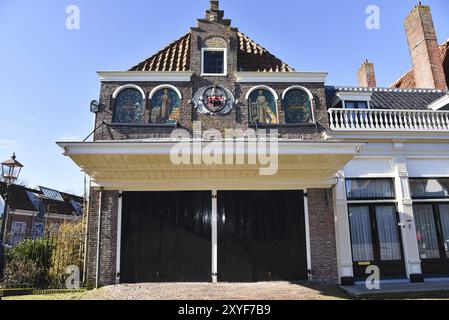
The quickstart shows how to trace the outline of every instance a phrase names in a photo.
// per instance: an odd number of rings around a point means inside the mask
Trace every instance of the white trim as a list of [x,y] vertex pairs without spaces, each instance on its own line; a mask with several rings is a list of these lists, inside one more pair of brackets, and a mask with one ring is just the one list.
[[314,101],[315,99],[315,98],[311,92],[310,90],[305,87],[299,85],[290,86],[290,87],[286,89],[285,90],[282,95],[282,99],[285,99],[286,94],[291,90],[298,89],[303,91],[307,93],[311,101]]
[[164,89],[171,89],[175,91],[178,95],[180,100],[184,99],[183,98],[182,94],[179,90],[179,89],[172,85],[168,84],[162,84],[152,89],[149,95],[149,97],[150,101],[153,97],[155,93],[156,94],[159,90]]
[[431,103],[427,108],[433,110],[437,111],[438,110],[449,105],[449,94],[446,94],[446,95]]
[[212,249],[212,283],[218,283],[218,226],[218,194],[217,190],[212,190],[211,197],[212,204],[211,221],[212,226],[211,227],[212,232],[211,233],[212,239],[211,237]]
[[[152,141],[138,140],[118,141],[110,140],[112,141],[88,142],[56,142],[64,151],[64,155],[99,155],[103,154],[108,155],[120,154],[135,155],[169,155],[173,147],[182,142],[174,142]],[[280,141],[279,141],[279,155],[298,155],[305,154],[318,155],[333,154],[337,155],[346,154],[357,155],[361,148],[365,146],[365,143],[335,142],[326,142],[322,141],[318,142]],[[237,149],[235,152],[251,152],[255,151],[244,147],[242,150]],[[181,143],[191,144],[192,140],[186,140]],[[210,142],[204,142],[205,145]]]
[[293,83],[325,83],[328,73],[322,72],[236,72],[236,81],[242,83],[260,82]]
[[[227,48],[202,48],[201,51],[201,76],[212,76],[223,77],[228,75],[227,56]],[[206,52],[207,51],[223,52],[224,56],[223,67],[224,73],[220,74],[213,74],[205,73],[204,70],[204,52]]]
[[97,73],[100,78],[100,82],[142,82],[140,81],[149,82],[190,82],[193,72],[164,72],[142,71],[99,71]]
[[305,224],[306,244],[307,265],[307,272],[312,271],[312,265],[311,250],[310,229],[309,209],[308,204],[308,189],[303,189],[304,195],[304,210]]
[[257,85],[259,86],[255,86],[248,90],[248,91],[245,97],[245,100],[249,100],[249,98],[252,93],[257,90],[266,90],[272,93],[274,97],[276,102],[279,100],[279,97],[275,90],[268,86],[264,85]]
[[312,94],[310,90],[302,86],[297,85],[287,88],[282,94],[282,104],[284,100],[287,93],[291,90],[301,90],[308,94],[310,100],[311,106],[312,119],[312,123],[316,123],[315,116],[315,106],[315,98],[313,94]]
[[117,246],[116,251],[117,249],[116,266],[116,283],[118,284],[120,283],[121,263],[121,241],[122,231],[121,233],[122,225],[122,202],[123,194],[120,190],[119,193],[118,205],[117,216]]
[[127,89],[135,89],[139,91],[142,95],[144,101],[146,98],[145,93],[142,88],[136,85],[132,84],[129,84],[121,86],[115,90],[112,96],[113,99],[116,99],[119,93],[124,90]]

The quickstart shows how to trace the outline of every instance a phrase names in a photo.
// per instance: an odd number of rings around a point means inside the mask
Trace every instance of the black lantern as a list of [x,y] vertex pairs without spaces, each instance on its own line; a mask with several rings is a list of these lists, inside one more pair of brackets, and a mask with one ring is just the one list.
[[9,184],[17,180],[23,167],[23,165],[19,163],[16,159],[15,152],[11,158],[11,159],[5,161],[1,163],[2,169],[2,179],[8,183]]

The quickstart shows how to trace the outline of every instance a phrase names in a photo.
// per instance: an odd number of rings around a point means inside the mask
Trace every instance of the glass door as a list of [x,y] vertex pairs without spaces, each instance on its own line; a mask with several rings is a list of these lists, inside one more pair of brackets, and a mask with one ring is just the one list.
[[351,238],[354,267],[354,273],[356,277],[366,277],[366,268],[370,265],[379,266],[382,277],[405,276],[405,267],[403,257],[400,232],[398,221],[398,214],[394,205],[386,204],[368,204],[366,205],[350,205],[349,207]]
[[445,275],[449,274],[449,204],[428,203],[414,204],[414,213],[419,251],[423,273],[429,275]]

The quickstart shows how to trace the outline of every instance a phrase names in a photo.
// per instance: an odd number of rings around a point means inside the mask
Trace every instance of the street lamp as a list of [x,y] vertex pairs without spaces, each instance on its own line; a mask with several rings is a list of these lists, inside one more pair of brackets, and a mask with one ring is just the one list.
[[13,182],[17,180],[23,167],[23,165],[16,160],[15,152],[11,158],[1,163],[1,178],[6,184],[6,191],[4,195],[4,210],[2,218],[2,222],[0,234],[0,280],[3,279],[4,273],[5,261],[4,238],[5,231],[7,218],[8,214],[8,199],[10,188]]

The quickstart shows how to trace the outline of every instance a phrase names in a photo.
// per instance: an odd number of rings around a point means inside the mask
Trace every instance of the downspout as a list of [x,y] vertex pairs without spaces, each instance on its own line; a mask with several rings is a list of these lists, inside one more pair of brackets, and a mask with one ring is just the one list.
[[96,289],[100,288],[99,287],[99,279],[100,259],[100,255],[101,235],[101,218],[102,204],[103,192],[104,188],[102,187],[101,186],[99,193],[98,214],[98,218],[97,223],[98,227],[97,234],[97,243],[96,264]]

